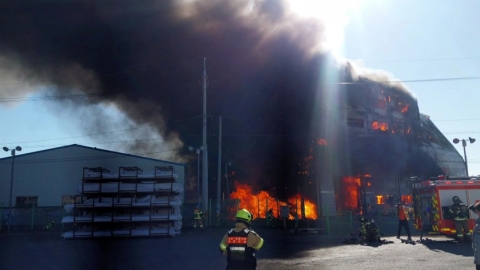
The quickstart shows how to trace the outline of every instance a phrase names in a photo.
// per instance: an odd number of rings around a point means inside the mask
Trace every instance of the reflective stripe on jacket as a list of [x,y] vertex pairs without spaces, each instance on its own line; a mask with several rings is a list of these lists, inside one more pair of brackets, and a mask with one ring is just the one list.
[[199,210],[195,209],[197,210],[194,210],[194,219],[201,219],[202,217],[203,212]]
[[248,237],[248,233],[255,233],[251,230],[247,229],[237,232],[232,229],[227,233],[228,239],[227,237],[228,246],[226,247],[227,251],[227,269],[256,269],[256,263],[255,252],[254,248],[247,245]]
[[407,207],[402,205],[398,205],[400,206],[397,206],[397,215],[400,221],[401,220],[409,220],[409,212],[413,212],[413,208]]

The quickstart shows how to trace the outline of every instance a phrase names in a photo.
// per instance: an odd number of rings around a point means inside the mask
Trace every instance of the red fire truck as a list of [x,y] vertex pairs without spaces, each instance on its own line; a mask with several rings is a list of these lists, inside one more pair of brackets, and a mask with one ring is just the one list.
[[[454,217],[449,213],[449,208],[453,203],[452,197],[458,196],[463,203],[467,206],[480,201],[480,179],[469,177],[457,177],[439,176],[427,180],[423,180],[416,177],[411,177],[413,204],[414,211],[413,220],[413,226],[422,233],[435,234],[440,234],[452,237],[456,235],[456,231],[454,223]],[[468,211],[469,215],[469,227],[471,231],[475,225],[475,220],[477,217],[472,211]]]

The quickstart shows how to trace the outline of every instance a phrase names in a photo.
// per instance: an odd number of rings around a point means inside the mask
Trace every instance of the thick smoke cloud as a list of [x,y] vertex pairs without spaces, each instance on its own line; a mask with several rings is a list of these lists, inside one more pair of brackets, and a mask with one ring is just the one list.
[[[0,67],[2,79],[9,77],[27,83],[26,93],[30,92],[36,86],[47,86],[58,94],[66,95],[79,91],[92,95],[81,101],[70,101],[70,110],[88,114],[88,123],[78,123],[90,131],[114,127],[102,119],[97,110],[89,111],[92,105],[113,104],[134,121],[127,126],[150,125],[163,142],[138,141],[127,145],[137,152],[141,149],[155,157],[153,148],[184,149],[174,152],[184,156],[186,145],[201,145],[201,129],[202,97],[201,78],[204,64],[203,59],[207,57],[209,133],[210,154],[215,157],[219,115],[224,116],[223,129],[223,159],[233,161],[238,171],[267,187],[283,181],[293,171],[284,165],[303,157],[303,152],[292,146],[292,142],[311,138],[301,136],[308,134],[313,106],[312,98],[323,88],[318,83],[322,70],[331,69],[334,73],[343,71],[352,79],[352,69],[345,66],[330,65],[331,57],[323,51],[324,27],[320,21],[300,18],[288,10],[285,1],[204,0],[200,1],[161,0],[155,1],[16,1],[0,4]],[[2,86],[2,95],[12,94]]]

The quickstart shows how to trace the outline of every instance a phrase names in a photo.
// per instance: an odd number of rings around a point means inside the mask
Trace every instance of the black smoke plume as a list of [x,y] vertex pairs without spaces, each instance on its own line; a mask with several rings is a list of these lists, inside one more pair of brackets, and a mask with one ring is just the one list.
[[[259,188],[285,187],[298,168],[289,166],[304,158],[311,140],[315,139],[310,129],[314,104],[325,85],[319,84],[320,76],[323,72],[334,74],[341,80],[353,80],[356,75],[348,65],[337,65],[335,60],[323,50],[324,26],[320,21],[300,18],[288,10],[286,2],[273,0],[258,1],[230,0],[183,1],[179,0],[117,1],[72,0],[68,1],[25,1],[20,0],[0,3],[0,67],[2,78],[25,82],[30,87],[18,88],[14,85],[2,85],[2,95],[25,95],[21,89],[31,92],[38,86],[46,87],[58,95],[69,95],[80,91],[87,95],[83,99],[60,103],[71,113],[81,115],[79,123],[89,133],[94,131],[122,129],[121,124],[108,122],[96,105],[114,104],[133,121],[127,127],[147,125],[164,141],[137,141],[127,143],[122,150],[149,153],[153,157],[157,157],[155,149],[171,149],[175,160],[192,153],[185,149],[188,145],[201,146],[202,74],[205,56],[208,76],[209,153],[211,158],[211,179],[216,178],[218,116],[223,116],[223,159],[234,163],[234,169],[240,176],[257,182]],[[132,131],[132,136],[146,135],[139,131]]]

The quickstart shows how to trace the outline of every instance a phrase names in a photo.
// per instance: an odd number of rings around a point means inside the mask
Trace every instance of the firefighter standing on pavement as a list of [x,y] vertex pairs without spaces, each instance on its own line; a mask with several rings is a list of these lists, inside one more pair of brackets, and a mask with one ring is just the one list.
[[194,212],[194,223],[193,227],[195,231],[198,225],[202,231],[203,229],[203,223],[202,221],[203,213],[200,209],[199,206],[196,206]]
[[452,198],[454,204],[448,208],[450,212],[453,216],[455,221],[455,226],[457,239],[460,243],[465,241],[464,237],[464,233],[467,239],[467,241],[471,241],[471,234],[468,227],[468,215],[466,207],[457,195]]
[[227,232],[220,243],[220,250],[222,254],[227,256],[227,270],[256,270],[256,262],[255,251],[261,249],[264,243],[263,239],[255,232],[250,229],[251,222],[253,218],[252,214],[245,209],[242,209],[237,212],[235,219],[235,227]]
[[403,203],[398,203],[397,206],[397,214],[399,221],[398,227],[397,238],[400,239],[401,231],[402,227],[404,227],[408,237],[407,241],[412,241],[408,222],[409,220],[409,212],[413,212],[413,208],[407,207],[402,204]]

